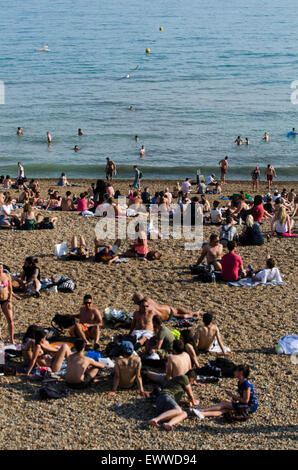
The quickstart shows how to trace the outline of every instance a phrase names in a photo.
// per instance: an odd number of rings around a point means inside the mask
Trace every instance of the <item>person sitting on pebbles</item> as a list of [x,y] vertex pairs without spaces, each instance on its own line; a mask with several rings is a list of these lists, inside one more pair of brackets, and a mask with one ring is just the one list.
[[94,349],[99,349],[99,343],[100,329],[103,325],[102,317],[99,310],[93,307],[92,296],[88,294],[84,296],[83,302],[84,306],[80,308],[80,313],[73,316],[78,319],[78,320],[74,326],[70,328],[69,332],[71,336],[79,337],[85,342],[86,346],[90,346],[91,344],[90,340],[94,340]]
[[164,421],[168,421],[167,423],[163,423],[162,427],[168,431],[172,431],[175,425],[188,417],[187,412],[183,411],[179,404],[186,392],[190,400],[190,406],[193,408],[198,406],[199,402],[193,397],[192,385],[196,382],[197,373],[192,369],[184,375],[180,375],[175,377],[166,383],[163,388],[161,393],[158,396],[156,402],[157,412],[160,414],[155,418],[151,419],[148,424],[159,428],[159,422]]
[[121,244],[121,240],[117,239],[113,245],[101,246],[98,238],[96,237],[94,241],[95,245],[95,261],[98,262],[102,262],[106,263],[110,265],[119,259],[119,256],[117,255],[116,254]]
[[104,369],[104,365],[98,361],[86,356],[85,353],[85,343],[83,339],[77,338],[74,342],[74,346],[75,352],[67,357],[67,371],[65,377],[66,384],[73,389],[84,389],[93,383],[97,383],[100,379],[96,378],[99,370]]

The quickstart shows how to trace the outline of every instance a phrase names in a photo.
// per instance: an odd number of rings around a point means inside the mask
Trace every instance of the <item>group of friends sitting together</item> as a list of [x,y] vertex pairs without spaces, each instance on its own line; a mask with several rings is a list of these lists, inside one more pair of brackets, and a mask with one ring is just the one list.
[[[157,416],[148,421],[148,425],[159,427],[160,423],[168,431],[191,415],[200,419],[221,416],[227,413],[237,413],[247,418],[257,410],[258,404],[255,388],[249,380],[249,366],[242,364],[234,367],[234,376],[238,381],[238,393],[226,392],[230,399],[208,408],[199,407],[199,402],[194,396],[193,386],[203,385],[197,381],[200,366],[199,359],[203,353],[207,353],[217,339],[223,355],[229,355],[224,345],[213,313],[205,313],[202,317],[199,312],[193,312],[181,307],[176,308],[168,305],[161,305],[140,293],[135,293],[132,300],[137,307],[132,319],[129,334],[124,337],[118,354],[114,361],[112,385],[108,394],[111,398],[120,390],[137,389],[142,397],[154,399]],[[92,295],[86,294],[78,314],[73,315],[74,324],[69,330],[69,335],[73,338],[71,346],[68,342],[52,345],[48,339],[46,330],[36,325],[30,325],[23,337],[22,352],[26,367],[25,376],[30,377],[35,368],[46,368],[51,370],[54,376],[64,367],[65,373],[61,377],[67,386],[74,390],[82,390],[93,384],[103,383],[107,376],[102,374],[105,366],[101,358],[95,359],[85,351],[93,346],[94,351],[101,349],[100,337],[103,321],[100,311],[93,305]],[[202,323],[193,331],[189,329],[182,330],[177,340],[176,330],[172,330],[164,323],[175,318],[194,318],[201,317]],[[156,360],[164,371],[158,372],[151,370],[146,365],[152,356],[156,355]],[[182,400],[186,394],[188,400],[183,411]],[[151,391],[145,391],[144,384],[150,384]]]

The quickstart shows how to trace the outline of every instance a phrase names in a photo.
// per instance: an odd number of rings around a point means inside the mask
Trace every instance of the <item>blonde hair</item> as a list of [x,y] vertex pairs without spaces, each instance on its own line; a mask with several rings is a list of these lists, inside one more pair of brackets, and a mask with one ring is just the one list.
[[248,215],[246,219],[246,226],[248,227],[252,227],[254,223],[254,220],[252,215]]
[[277,216],[278,220],[282,226],[285,224],[287,219],[287,215],[286,210],[284,206],[280,207],[280,208],[278,212],[278,214]]

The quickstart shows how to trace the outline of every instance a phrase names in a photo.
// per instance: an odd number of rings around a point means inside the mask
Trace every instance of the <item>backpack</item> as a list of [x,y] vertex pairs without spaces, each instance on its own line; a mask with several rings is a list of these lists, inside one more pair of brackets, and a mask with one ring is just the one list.
[[195,280],[199,282],[208,283],[212,282],[212,267],[208,265],[202,264],[204,265],[197,265],[191,266],[191,274],[195,274],[197,275],[195,279]]
[[47,385],[42,387],[39,390],[39,395],[41,399],[58,399],[67,397],[68,393],[68,392],[60,390],[52,385],[51,386]]
[[67,329],[75,325],[75,319],[72,315],[68,314],[63,315],[58,313],[53,318],[51,322],[52,326],[56,329],[57,332],[62,333],[64,329]]
[[67,277],[61,276],[60,280],[55,284],[57,287],[59,292],[70,293],[74,292],[76,285],[74,281]]
[[109,343],[106,347],[104,354],[107,357],[113,358],[118,357],[122,354],[122,342],[125,341],[129,341],[133,343],[134,346],[136,342],[136,338],[135,336],[125,335],[119,335],[114,338],[114,340]]

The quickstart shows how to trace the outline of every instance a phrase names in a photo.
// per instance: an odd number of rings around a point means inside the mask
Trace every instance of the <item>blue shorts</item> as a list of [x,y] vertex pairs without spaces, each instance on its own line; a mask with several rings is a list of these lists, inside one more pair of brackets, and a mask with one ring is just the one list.
[[170,395],[166,394],[160,394],[157,399],[156,404],[157,410],[159,414],[176,408],[180,406],[176,403],[176,402]]
[[237,411],[245,410],[250,414],[255,412],[257,408],[258,407],[254,407],[256,406],[251,407],[247,405],[236,402],[232,402],[233,409]]

